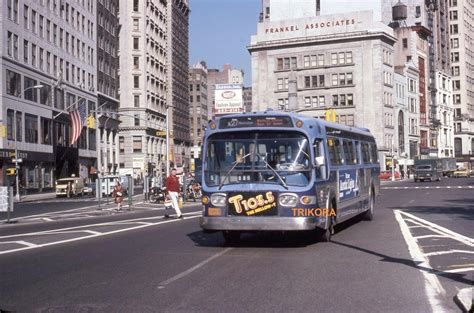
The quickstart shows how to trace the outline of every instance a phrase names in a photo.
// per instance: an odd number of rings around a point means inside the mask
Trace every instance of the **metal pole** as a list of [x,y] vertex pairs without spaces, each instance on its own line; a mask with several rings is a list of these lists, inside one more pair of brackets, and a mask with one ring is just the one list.
[[166,109],[166,177],[168,177],[170,172],[170,159],[169,161],[170,153],[170,144],[169,140],[170,135],[169,130],[169,107],[171,106],[167,106]]
[[394,157],[394,141],[392,138],[391,145],[391,155],[392,159],[391,170],[391,180],[394,181],[395,181],[394,172],[394,160],[395,162]]
[[15,157],[15,164],[16,184],[16,200],[19,201],[20,201],[19,182],[19,174],[18,163],[18,159],[17,140],[17,122],[16,115],[15,113],[14,120],[14,137],[15,143],[14,141]]

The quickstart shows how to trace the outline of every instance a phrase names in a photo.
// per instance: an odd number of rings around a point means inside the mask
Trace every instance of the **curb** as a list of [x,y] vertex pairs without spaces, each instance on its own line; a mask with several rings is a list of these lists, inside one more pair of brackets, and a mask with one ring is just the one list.
[[467,287],[469,288],[464,288],[458,291],[458,292],[454,298],[455,303],[461,308],[463,312],[474,312],[473,298],[474,288],[474,287]]

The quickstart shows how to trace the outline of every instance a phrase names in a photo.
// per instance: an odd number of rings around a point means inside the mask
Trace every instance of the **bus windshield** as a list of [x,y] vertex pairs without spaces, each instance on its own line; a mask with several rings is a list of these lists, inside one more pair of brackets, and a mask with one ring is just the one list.
[[209,138],[206,149],[205,178],[207,186],[219,186],[240,183],[272,183],[287,186],[307,186],[311,177],[310,146],[307,138],[302,133],[291,131],[255,131],[247,132],[218,133]]
[[417,167],[416,165],[416,170],[429,170],[433,169],[431,167],[431,165],[418,165]]

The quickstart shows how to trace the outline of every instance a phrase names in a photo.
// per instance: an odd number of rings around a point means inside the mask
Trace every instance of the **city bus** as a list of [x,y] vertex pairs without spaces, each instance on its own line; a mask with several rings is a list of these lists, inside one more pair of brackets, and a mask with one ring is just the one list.
[[310,234],[316,234],[318,241],[329,241],[334,232],[334,226],[362,213],[367,220],[373,220],[375,199],[380,189],[379,175],[380,171],[376,142],[369,130],[337,124],[298,114],[268,110],[264,112],[243,113],[225,116],[211,120],[204,134],[202,170],[203,215],[200,219],[200,226],[205,232],[222,231],[225,241],[232,244],[238,242],[242,232],[275,231],[306,231]]

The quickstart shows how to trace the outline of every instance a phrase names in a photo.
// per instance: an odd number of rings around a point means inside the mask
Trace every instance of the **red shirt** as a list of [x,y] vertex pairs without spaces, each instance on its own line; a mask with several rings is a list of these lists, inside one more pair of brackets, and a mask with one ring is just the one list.
[[167,177],[165,185],[166,187],[168,192],[180,192],[180,187],[179,180],[177,176],[171,176]]

